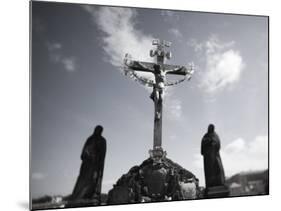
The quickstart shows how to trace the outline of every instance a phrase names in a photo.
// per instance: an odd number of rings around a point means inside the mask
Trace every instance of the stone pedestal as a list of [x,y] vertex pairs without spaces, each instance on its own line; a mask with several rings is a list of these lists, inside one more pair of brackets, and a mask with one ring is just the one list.
[[225,197],[229,196],[229,190],[227,186],[221,185],[223,186],[219,186],[209,187],[205,189],[205,198],[218,198]]
[[131,203],[167,201],[172,200],[182,200],[198,198],[199,192],[198,179],[190,172],[171,160],[165,157],[165,153],[157,153],[163,150],[158,149],[152,151],[151,157],[144,161],[141,165],[132,167],[127,174],[123,174],[120,178],[109,192],[107,204],[122,204]]
[[154,163],[154,164],[164,162],[164,161],[166,158],[167,152],[163,150],[163,148],[159,146],[158,146],[154,147],[154,149],[150,150],[149,151],[150,159],[152,159]]

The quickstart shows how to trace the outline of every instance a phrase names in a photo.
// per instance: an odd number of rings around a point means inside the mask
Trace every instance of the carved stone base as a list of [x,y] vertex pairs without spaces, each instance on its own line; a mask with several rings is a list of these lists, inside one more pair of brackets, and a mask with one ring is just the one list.
[[205,193],[205,197],[208,198],[216,198],[225,197],[229,196],[229,191],[228,187],[227,187],[223,185],[221,186],[217,186],[206,188]]
[[158,146],[160,147],[155,147],[154,149],[150,150],[149,151],[150,158],[156,163],[158,163],[163,162],[163,161],[166,157],[167,154],[166,151],[164,151],[162,147]]
[[122,175],[122,176],[108,193],[108,199],[107,204],[114,204],[135,203],[155,201],[181,200],[198,198],[199,193],[198,180],[193,174],[176,163],[165,157],[165,153],[160,149],[154,150],[151,153],[151,157],[143,162],[141,165],[132,167],[128,173]]

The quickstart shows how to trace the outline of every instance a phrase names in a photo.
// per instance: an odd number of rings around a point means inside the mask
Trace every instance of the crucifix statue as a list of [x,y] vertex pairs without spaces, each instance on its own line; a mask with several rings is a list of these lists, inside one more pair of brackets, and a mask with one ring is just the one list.
[[[166,41],[156,39],[151,43],[157,47],[149,52],[151,57],[156,57],[156,61],[155,63],[139,61],[132,60],[132,57],[128,54],[125,55],[124,64],[124,69],[125,75],[128,75],[133,78],[137,81],[146,86],[154,88],[150,96],[154,103],[154,129],[153,148],[150,152],[151,159],[158,161],[166,156],[166,152],[163,151],[162,146],[162,120],[163,98],[165,87],[175,85],[187,79],[189,80],[194,71],[192,63],[189,68],[185,67],[185,66],[165,64],[165,59],[170,59],[172,55],[170,51],[166,52],[164,48],[166,47],[170,47],[171,43]],[[172,82],[169,82],[166,77],[168,74],[181,76],[182,78]],[[155,76],[152,80],[141,76],[136,72],[144,72],[151,73]]]

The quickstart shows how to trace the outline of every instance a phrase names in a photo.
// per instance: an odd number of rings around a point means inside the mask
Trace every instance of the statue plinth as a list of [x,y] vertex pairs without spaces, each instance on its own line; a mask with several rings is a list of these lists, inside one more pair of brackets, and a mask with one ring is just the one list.
[[223,185],[219,186],[209,187],[205,189],[205,197],[208,198],[216,198],[225,197],[229,196],[229,190],[227,186]]
[[157,146],[155,147],[153,148],[155,149],[149,150],[149,152],[150,158],[156,163],[162,162],[163,159],[165,159],[167,154],[166,151],[165,152],[161,146]]

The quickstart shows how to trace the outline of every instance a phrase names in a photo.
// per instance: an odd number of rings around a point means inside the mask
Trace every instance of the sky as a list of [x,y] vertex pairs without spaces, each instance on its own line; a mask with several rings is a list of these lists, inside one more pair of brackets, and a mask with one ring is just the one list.
[[107,147],[102,192],[107,193],[115,182],[134,165],[138,165],[149,156],[148,152],[153,146],[153,126],[154,110],[153,103],[149,96],[151,91],[124,75],[122,68],[125,54],[130,53],[134,59],[142,61],[154,61],[149,55],[153,39],[158,38],[173,42],[169,49],[173,55],[167,64],[186,65],[193,62],[195,66],[195,72],[190,80],[169,88],[165,90],[163,121],[163,136],[162,145],[168,157],[196,175],[201,186],[205,186],[202,156],[200,154],[201,140],[207,129],[209,123],[213,123],[221,140],[221,156],[227,178],[238,172],[268,169],[268,18],[260,16],[237,15],[154,9],[126,8],[89,5],[55,3],[34,1],[31,7],[32,32],[31,109],[31,189],[32,197],[47,195],[65,195],[71,193],[75,184],[81,164],[80,156],[82,148],[86,140],[92,133],[96,125],[101,124],[104,128],[103,136],[107,139]]

